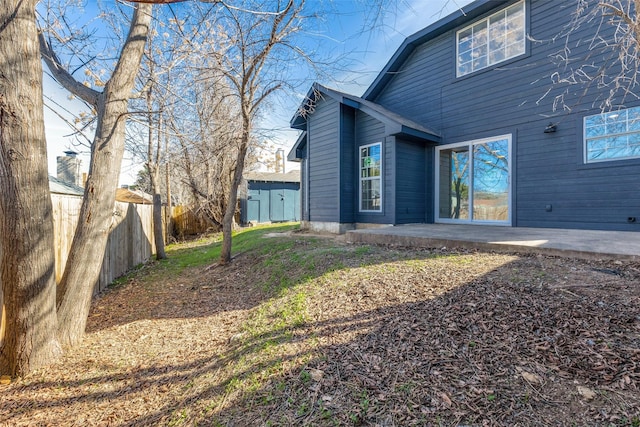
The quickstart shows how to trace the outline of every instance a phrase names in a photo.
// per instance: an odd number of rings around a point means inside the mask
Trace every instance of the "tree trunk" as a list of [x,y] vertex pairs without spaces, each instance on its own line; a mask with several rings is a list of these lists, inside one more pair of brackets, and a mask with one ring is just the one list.
[[[154,240],[156,251],[156,259],[158,260],[167,258],[165,253],[162,220],[162,207],[160,191],[159,170],[159,163],[161,139],[162,114],[158,120],[156,152],[154,156],[154,140],[153,131],[154,127],[153,118],[153,85],[150,85],[147,94],[148,124],[148,134],[147,157],[146,167],[149,174],[153,196],[153,204],[152,213]],[[151,77],[153,78],[154,74],[151,70]]]
[[133,89],[135,76],[139,68],[147,37],[151,18],[151,5],[146,4],[136,6],[128,36],[113,74],[97,100],[97,126],[92,148],[91,162],[78,224],[58,292],[58,338],[64,344],[73,346],[79,343],[83,337],[93,292],[100,273],[108,236],[111,229],[116,187],[119,177],[124,150],[124,137],[126,116],[128,109],[128,100]]
[[166,182],[166,196],[167,200],[166,213],[166,238],[168,241],[170,236],[173,236],[172,217],[172,202],[171,197],[170,174],[170,164],[168,158],[168,152],[166,142],[169,137],[165,137],[165,153],[167,153],[167,162],[165,166],[165,170],[166,174],[165,176]]
[[172,218],[172,201],[171,197],[170,174],[170,166],[168,145],[169,141],[169,136],[167,132],[165,132],[164,139],[164,146],[166,162],[165,168],[166,190],[166,198],[167,202],[166,211],[166,239],[169,240],[169,237],[173,235]]
[[156,248],[156,260],[165,259],[167,258],[164,246],[162,214],[162,208],[161,195],[159,192],[159,166],[156,164],[151,167],[151,162],[149,162],[149,171],[153,193],[153,222],[154,240]]
[[11,0],[0,2],[0,234],[1,238],[0,259],[0,274],[6,322],[4,339],[0,338],[0,372],[13,376],[26,374],[33,369],[51,362],[60,355],[60,348],[55,338],[56,324],[55,300],[54,249],[52,206],[49,191],[46,146],[43,115],[42,72],[35,14],[35,0]]
[[239,149],[237,154],[236,165],[234,172],[229,195],[228,203],[225,210],[222,227],[223,229],[223,239],[221,253],[220,264],[226,264],[231,261],[232,239],[232,235],[237,199],[238,188],[242,180],[245,160],[248,147],[251,130],[251,125],[248,120],[244,120],[243,127],[243,131]]
[[455,178],[454,181],[454,188],[456,201],[456,205],[454,208],[454,212],[453,218],[458,219],[459,219],[460,215],[461,195],[462,188],[461,183],[461,178]]

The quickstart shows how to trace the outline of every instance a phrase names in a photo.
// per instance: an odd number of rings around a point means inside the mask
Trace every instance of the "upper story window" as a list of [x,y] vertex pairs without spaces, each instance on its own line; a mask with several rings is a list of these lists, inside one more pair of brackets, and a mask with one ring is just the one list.
[[526,28],[525,19],[525,1],[523,0],[515,4],[469,26],[457,32],[457,76],[460,77],[525,53]]
[[586,163],[636,158],[640,158],[640,106],[623,110],[584,117],[584,155]]
[[360,147],[359,165],[360,173],[360,212],[379,212],[382,210],[381,175],[381,151],[382,143],[376,143]]

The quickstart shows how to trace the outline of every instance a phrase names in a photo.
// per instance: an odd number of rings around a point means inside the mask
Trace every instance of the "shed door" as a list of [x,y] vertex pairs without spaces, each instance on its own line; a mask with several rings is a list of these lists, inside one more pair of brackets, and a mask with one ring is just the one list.
[[260,190],[255,190],[249,189],[247,195],[247,213],[246,222],[262,222],[260,216]]
[[270,220],[273,222],[281,222],[286,220],[285,213],[285,193],[283,189],[273,188],[270,193]]
[[286,189],[283,191],[284,197],[283,205],[285,221],[294,221],[298,220],[297,209],[299,208],[298,191],[291,189]]

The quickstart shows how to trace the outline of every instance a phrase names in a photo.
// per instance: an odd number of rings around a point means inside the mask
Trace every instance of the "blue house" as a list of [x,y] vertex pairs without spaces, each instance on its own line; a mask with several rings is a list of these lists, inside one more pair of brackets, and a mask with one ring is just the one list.
[[[478,0],[406,39],[361,98],[315,84],[291,121],[291,127],[302,131],[287,158],[301,163],[301,219],[305,227],[339,233],[362,225],[419,223],[486,224],[507,226],[621,230],[639,230],[640,218],[640,101],[630,96],[614,108],[601,109],[603,90],[578,84],[562,86],[553,82],[560,68],[552,59],[570,45],[572,56],[597,67],[608,59],[594,54],[587,38],[597,33],[599,20],[564,38],[557,36],[571,21],[576,5],[575,0]],[[558,108],[558,99],[571,108]]]

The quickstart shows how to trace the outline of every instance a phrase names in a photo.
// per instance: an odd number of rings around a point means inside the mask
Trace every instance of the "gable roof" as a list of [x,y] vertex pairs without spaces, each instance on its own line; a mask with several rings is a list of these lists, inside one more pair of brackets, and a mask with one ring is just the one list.
[[494,9],[508,4],[511,0],[476,0],[468,5],[458,9],[457,11],[443,18],[410,36],[406,38],[376,78],[363,95],[363,99],[374,100],[380,94],[388,82],[391,80],[395,73],[399,71],[403,64],[418,46],[446,32],[463,25]]
[[[306,116],[312,112],[313,104],[324,95],[331,97],[342,104],[359,110],[373,117],[381,122],[385,125],[386,131],[389,135],[402,135],[411,138],[416,138],[438,142],[441,140],[441,136],[437,132],[418,123],[405,118],[371,101],[335,90],[326,87],[315,82],[305,100],[291,120],[291,127],[297,129],[306,130]],[[292,152],[304,141],[304,137],[300,137],[294,146]]]

